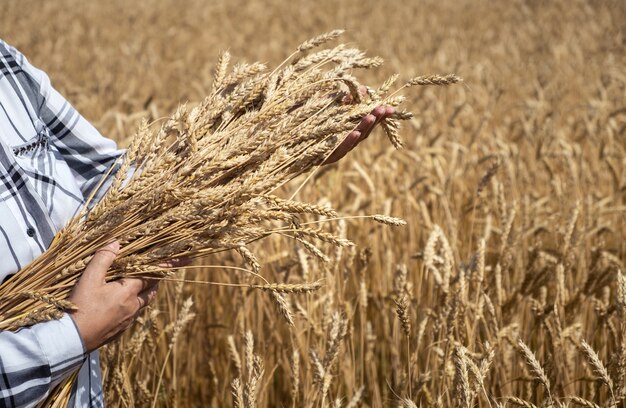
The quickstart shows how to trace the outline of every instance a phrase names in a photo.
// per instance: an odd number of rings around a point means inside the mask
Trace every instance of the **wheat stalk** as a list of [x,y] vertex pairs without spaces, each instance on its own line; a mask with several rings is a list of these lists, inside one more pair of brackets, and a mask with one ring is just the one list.
[[613,392],[613,382],[608,373],[608,371],[593,348],[583,339],[580,344],[582,350],[589,363],[593,368],[593,371],[596,375],[598,380],[605,384],[609,389],[611,396],[612,400],[615,401],[615,396]]
[[550,382],[541,365],[538,361],[535,355],[525,343],[519,338],[517,345],[520,351],[525,358],[527,366],[528,366],[532,374],[534,374],[536,380],[538,380],[545,388],[548,395],[548,402],[552,405],[552,400]]

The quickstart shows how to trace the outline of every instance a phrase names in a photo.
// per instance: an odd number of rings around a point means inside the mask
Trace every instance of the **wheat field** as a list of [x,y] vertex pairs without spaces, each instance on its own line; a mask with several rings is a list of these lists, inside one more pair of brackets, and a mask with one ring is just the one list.
[[[161,287],[158,301],[119,342],[109,345],[102,354],[107,402],[110,407],[507,407],[626,406],[626,64],[626,3],[618,1],[412,1],[408,2],[338,1],[145,0],[140,2],[62,0],[47,2],[2,0],[0,36],[50,75],[54,85],[105,135],[125,144],[143,118],[153,121],[170,115],[181,102],[201,100],[209,91],[218,54],[227,49],[236,61],[279,63],[303,40],[338,27],[347,29],[344,40],[386,60],[382,68],[358,74],[361,82],[376,86],[396,72],[403,82],[416,75],[456,73],[465,81],[449,87],[423,87],[407,90],[407,106],[416,116],[401,129],[406,148],[395,151],[379,129],[340,163],[322,168],[297,191],[304,178],[285,186],[279,195],[336,208],[345,218],[324,221],[324,226],[357,244],[346,249],[320,245],[328,261],[312,256],[299,244],[279,237],[259,241],[251,247],[262,265],[261,274],[274,283],[322,282],[314,293],[285,293],[278,299],[271,292],[229,285],[246,283],[248,277],[219,267],[245,267],[245,259],[237,251],[206,258]],[[385,226],[361,216],[370,214],[397,216],[407,221],[407,226]],[[305,216],[301,222],[322,221],[324,217]]]

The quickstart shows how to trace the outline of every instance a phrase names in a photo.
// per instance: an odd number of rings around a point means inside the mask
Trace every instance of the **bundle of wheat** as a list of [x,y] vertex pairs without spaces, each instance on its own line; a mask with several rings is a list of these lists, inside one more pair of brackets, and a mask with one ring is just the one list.
[[[122,160],[103,199],[92,207],[88,206],[59,232],[47,251],[0,288],[0,329],[9,330],[57,317],[73,307],[66,298],[96,250],[117,239],[122,249],[108,275],[109,280],[126,276],[164,278],[173,272],[162,263],[180,257],[194,258],[225,250],[237,250],[251,267],[250,273],[257,277],[256,287],[270,284],[258,274],[259,263],[245,245],[272,234],[288,235],[298,240],[315,255],[321,256],[309,239],[345,246],[351,243],[318,229],[298,224],[296,214],[307,213],[335,216],[331,209],[272,196],[272,192],[283,184],[323,163],[360,119],[381,104],[399,106],[404,97],[387,94],[397,77],[393,77],[376,90],[369,89],[366,95],[361,95],[358,82],[350,73],[353,69],[377,67],[382,61],[378,58],[367,58],[363,52],[343,45],[312,53],[308,51],[338,37],[342,32],[338,30],[307,40],[284,62],[270,73],[261,63],[236,65],[228,74],[229,53],[219,57],[211,94],[193,109],[183,106],[157,130],[143,123]],[[382,126],[395,147],[402,146],[398,134],[399,121],[412,117],[410,113],[397,110]],[[399,224],[394,218],[372,217],[378,222]],[[435,77],[436,83],[457,81],[456,77]],[[407,86],[434,81],[413,79]],[[298,291],[320,285],[297,287]],[[272,294],[280,291],[271,287]]]
[[[312,49],[338,37],[343,31],[335,30],[305,42],[271,73],[260,63],[236,65],[228,74],[229,54],[225,52],[219,59],[210,95],[195,108],[183,106],[156,131],[144,121],[121,161],[111,169],[108,186],[98,186],[107,192],[96,205],[88,205],[58,233],[47,251],[0,288],[0,330],[10,330],[59,317],[74,306],[66,298],[96,251],[111,242],[118,241],[122,248],[106,277],[111,280],[132,276],[164,280],[174,272],[166,263],[175,258],[195,258],[226,250],[237,250],[249,266],[247,270],[254,278],[247,283],[250,287],[269,291],[282,312],[282,292],[303,292],[319,289],[319,282],[296,284],[272,284],[259,274],[260,263],[246,245],[273,234],[287,236],[299,241],[315,256],[325,257],[310,240],[318,240],[338,246],[352,245],[349,240],[298,222],[298,214],[310,213],[333,218],[337,215],[331,208],[275,197],[272,192],[295,177],[311,171],[328,159],[343,140],[364,116],[380,105],[398,107],[405,98],[389,91],[398,76],[392,77],[376,90],[361,91],[362,87],[351,73],[352,69],[376,67],[382,63],[381,58],[368,58],[363,52],[343,45],[309,54]],[[398,111],[383,120],[382,127],[394,146],[400,149],[399,122],[411,118],[410,112]],[[452,83],[459,80],[456,76],[415,78],[404,86]],[[402,225],[404,221],[390,216],[372,215],[372,220],[391,225]],[[291,316],[286,311],[283,316],[292,325]]]

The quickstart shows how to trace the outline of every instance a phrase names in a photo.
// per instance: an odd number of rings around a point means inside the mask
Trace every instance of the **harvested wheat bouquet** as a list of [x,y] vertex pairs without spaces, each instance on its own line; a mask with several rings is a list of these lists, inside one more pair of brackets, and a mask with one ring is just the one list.
[[[0,288],[0,330],[8,330],[59,317],[73,306],[65,299],[97,249],[115,240],[119,241],[122,249],[108,275],[111,280],[125,276],[164,278],[173,271],[159,265],[171,259],[185,257],[194,258],[225,250],[238,250],[255,271],[259,264],[245,245],[274,233],[291,236],[317,255],[321,256],[313,243],[315,239],[343,246],[351,243],[321,230],[297,226],[297,214],[310,213],[333,216],[331,209],[274,197],[272,192],[290,180],[319,166],[367,113],[380,104],[398,106],[404,99],[400,96],[387,95],[396,77],[364,95],[359,94],[359,84],[351,74],[354,69],[376,67],[382,62],[379,58],[368,58],[360,51],[343,45],[314,52],[310,50],[340,36],[341,31],[335,31],[305,42],[284,62],[270,73],[264,64],[237,65],[228,73],[229,54],[219,57],[211,94],[195,108],[182,107],[158,129],[143,123],[122,160],[111,172],[113,180],[103,198],[96,205],[88,206],[59,232],[48,250]],[[398,111],[381,125],[395,147],[401,147],[397,132],[400,120],[409,119],[410,113]],[[407,85],[455,82],[456,76],[416,78]],[[379,221],[394,223],[394,219],[376,217]],[[349,94],[352,103],[344,102]],[[269,283],[258,281],[260,287]]]

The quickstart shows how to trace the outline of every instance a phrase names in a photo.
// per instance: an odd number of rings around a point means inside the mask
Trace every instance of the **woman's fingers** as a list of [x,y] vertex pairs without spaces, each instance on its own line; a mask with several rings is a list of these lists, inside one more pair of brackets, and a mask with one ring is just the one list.
[[147,280],[142,278],[122,278],[117,280],[110,282],[110,284],[118,284],[124,287],[132,294],[138,294],[144,290],[148,285]]
[[179,268],[184,267],[190,265],[192,261],[191,259],[186,257],[181,257],[183,258],[176,258],[159,264],[160,267],[169,268]]
[[386,112],[386,106],[379,106],[375,108],[374,108],[371,113],[374,116],[378,119],[382,119]]
[[[348,93],[347,95],[343,97],[342,102],[346,104],[350,104],[354,102],[354,98],[353,98],[352,94]],[[360,85],[358,89],[360,95],[363,96],[367,95],[368,91],[366,86],[364,85]]]
[[378,106],[369,114],[362,118],[362,119],[357,126],[344,140],[324,163],[325,164],[333,163],[339,160],[363,140],[368,137],[371,132],[381,120],[382,120],[396,112],[393,107],[382,106]]
[[[395,113],[395,109],[393,107],[381,105],[374,108],[371,113],[363,117],[354,130],[350,132],[342,142],[324,162],[323,164],[331,164],[341,159],[351,150],[363,140],[367,138],[371,132],[381,121]],[[348,94],[343,98],[342,102],[346,104],[350,104],[354,102],[352,95]],[[367,95],[367,87],[361,85],[359,88],[359,94],[363,95]]]
[[378,117],[373,114],[369,114],[367,115],[361,119],[361,121],[357,126],[355,130],[360,132],[362,134],[371,131],[371,130],[375,124],[378,119]]
[[96,251],[93,257],[85,269],[80,280],[81,284],[92,288],[101,286],[105,283],[105,279],[107,272],[120,250],[120,246],[118,242],[114,242]]
[[395,113],[395,108],[388,106],[377,106],[368,116],[372,115],[375,119],[374,123],[365,130],[363,131],[360,139],[357,144],[366,139],[374,128],[383,120],[391,116]]
[[[384,107],[377,107],[369,114],[364,117],[360,123],[357,128],[361,132],[361,136],[359,142],[367,138],[371,132],[380,121],[384,114]],[[379,108],[383,108],[382,110]]]
[[344,140],[333,152],[325,161],[323,164],[329,164],[333,163],[337,161],[347,154],[358,142],[361,136],[361,132],[355,130],[350,132]]
[[138,294],[139,306],[140,304],[139,310],[140,310],[154,301],[154,298],[155,300],[158,289],[158,282],[150,287],[147,288],[140,293]]

